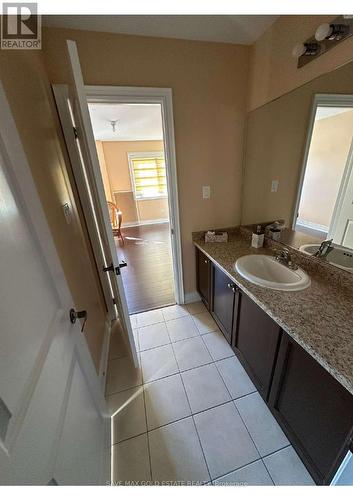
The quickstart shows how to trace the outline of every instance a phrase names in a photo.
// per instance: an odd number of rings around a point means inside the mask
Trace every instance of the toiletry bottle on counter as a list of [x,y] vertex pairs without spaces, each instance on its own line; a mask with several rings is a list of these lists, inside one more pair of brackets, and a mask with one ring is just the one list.
[[252,235],[252,241],[251,246],[255,248],[259,248],[263,247],[264,239],[264,233],[263,233],[261,225],[257,225],[255,231]]

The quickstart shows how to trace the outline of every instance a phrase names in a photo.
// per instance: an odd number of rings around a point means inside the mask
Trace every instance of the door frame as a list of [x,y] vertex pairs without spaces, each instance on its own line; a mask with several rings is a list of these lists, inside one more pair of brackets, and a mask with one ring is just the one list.
[[313,97],[311,107],[305,143],[303,156],[297,191],[296,199],[292,216],[292,222],[291,227],[294,231],[296,225],[298,212],[301,198],[302,190],[305,177],[306,169],[311,142],[312,135],[314,126],[317,107],[353,107],[353,95],[349,94],[315,94]]
[[[339,221],[339,217],[341,212],[344,199],[348,188],[352,173],[353,165],[353,137],[352,139],[346,162],[339,189],[331,220],[330,223],[327,237],[328,239],[333,238]],[[343,245],[340,242],[339,245]]]
[[106,86],[85,85],[85,89],[88,103],[137,103],[161,104],[165,158],[168,193],[169,219],[171,231],[171,240],[173,267],[175,294],[176,303],[181,304],[185,303],[182,262],[181,239],[179,212],[179,205],[177,176],[176,155],[173,111],[172,92],[172,88],[144,87]]
[[[15,191],[32,231],[43,259],[43,263],[52,279],[57,293],[58,302],[63,310],[67,310],[67,320],[69,321],[69,310],[75,307],[71,292],[56,248],[53,236],[44,211],[28,160],[2,83],[0,78],[0,107],[1,111],[0,130],[0,147],[1,155],[12,178]],[[80,325],[77,323],[71,327],[75,344],[76,359],[80,365],[90,393],[96,407],[105,420],[104,441],[106,452],[102,483],[110,473],[110,462],[109,457],[110,451],[111,429],[109,412],[94,364],[85,338],[81,331]],[[37,360],[37,365],[32,379],[28,381],[25,410],[27,409],[43,366],[45,350],[43,350]],[[15,429],[10,437],[9,441],[13,441],[19,426],[26,415],[22,411],[15,423]],[[61,432],[62,428],[64,415],[63,414],[57,432]],[[65,405],[69,394],[66,394],[64,403]],[[71,376],[71,368],[68,381]],[[60,436],[56,436],[57,441]]]

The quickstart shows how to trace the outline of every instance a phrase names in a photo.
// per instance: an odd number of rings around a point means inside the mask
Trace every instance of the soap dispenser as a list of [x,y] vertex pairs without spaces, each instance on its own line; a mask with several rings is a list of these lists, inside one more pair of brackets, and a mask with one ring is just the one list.
[[264,233],[262,230],[262,229],[261,225],[257,225],[252,235],[252,241],[251,246],[255,248],[259,248],[263,247],[264,239]]

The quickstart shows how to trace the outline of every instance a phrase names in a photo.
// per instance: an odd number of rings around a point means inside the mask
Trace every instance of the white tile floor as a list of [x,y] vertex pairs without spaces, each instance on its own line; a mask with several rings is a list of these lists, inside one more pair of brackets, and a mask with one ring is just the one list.
[[132,316],[131,320],[139,350],[140,368],[134,369],[122,343],[113,331],[110,351],[106,391],[108,404],[111,411],[113,423],[112,449],[113,461],[113,481],[117,484],[206,484],[211,482],[215,485],[308,485],[314,484],[307,471],[226,341],[202,303],[198,302],[184,306],[173,306]]

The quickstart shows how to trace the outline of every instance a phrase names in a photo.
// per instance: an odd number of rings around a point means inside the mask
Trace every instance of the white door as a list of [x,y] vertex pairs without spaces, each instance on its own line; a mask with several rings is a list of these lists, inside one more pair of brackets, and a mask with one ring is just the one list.
[[353,141],[352,141],[340,187],[335,206],[328,234],[328,238],[333,238],[334,242],[345,247],[353,248]]
[[134,361],[137,367],[138,362],[135,344],[116,250],[110,220],[104,189],[87,102],[76,43],[72,41],[67,41],[68,51],[72,74],[71,97],[66,86],[53,85],[54,93],[64,134],[80,197],[86,217],[87,224],[99,273],[111,319],[119,318]]
[[108,473],[107,452],[110,436],[110,422],[95,370],[79,322],[71,323],[69,312],[74,306],[39,200],[3,88],[0,82],[0,313],[0,484],[103,484]]

